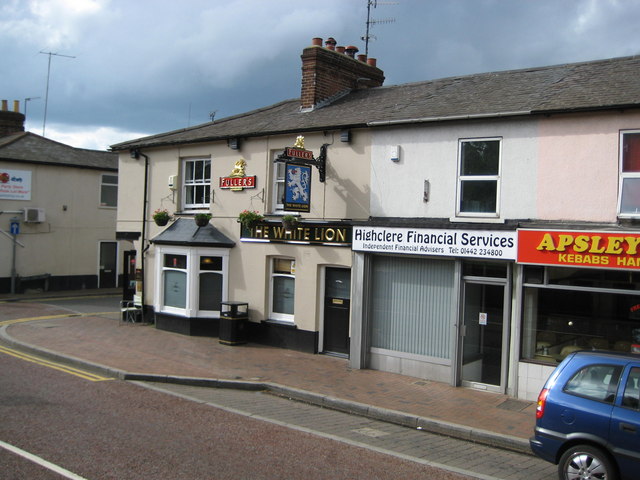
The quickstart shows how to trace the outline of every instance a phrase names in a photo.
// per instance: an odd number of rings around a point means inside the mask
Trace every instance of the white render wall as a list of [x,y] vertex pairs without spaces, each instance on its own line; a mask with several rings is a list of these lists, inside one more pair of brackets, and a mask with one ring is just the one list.
[[[21,170],[31,172],[31,200],[0,200],[1,210],[6,212],[21,211],[25,208],[42,208],[45,212],[45,221],[41,223],[25,223],[21,214],[6,213],[0,217],[0,228],[8,233],[11,218],[16,217],[20,219],[20,233],[16,238],[25,247],[17,246],[16,251],[16,272],[21,276],[48,274],[63,276],[99,275],[99,241],[115,242],[116,208],[100,207],[101,174],[117,175],[117,172],[18,162],[0,162],[0,170]],[[0,250],[5,254],[0,256],[0,277],[11,277],[12,240],[3,235],[0,241]],[[129,242],[118,242],[120,248],[116,270],[121,274],[122,260],[122,250],[130,247]]]
[[[237,218],[242,209],[256,210],[268,216],[272,209],[273,155],[295,144],[297,134],[286,135],[243,139],[240,150],[231,150],[225,142],[216,142],[142,150],[150,159],[147,218],[147,239],[152,239],[167,227],[157,227],[151,217],[154,210],[165,207],[173,216],[180,208],[180,189],[174,192],[167,187],[169,175],[178,175],[178,185],[182,184],[181,159],[192,157],[210,158],[212,195],[210,210],[213,217],[210,223],[236,244],[229,252],[229,300],[249,302],[249,320],[258,321],[266,319],[269,313],[270,263],[271,257],[287,257],[296,259],[295,325],[302,330],[315,331],[321,329],[322,294],[324,266],[351,267],[352,253],[349,247],[242,242]],[[301,214],[302,220],[331,222],[346,219],[364,220],[369,216],[370,134],[365,130],[352,130],[350,143],[340,142],[340,132],[305,133],[305,148],[312,151],[317,159],[322,144],[329,144],[327,155],[326,182],[319,182],[318,169],[312,168],[311,212]],[[128,152],[121,152],[119,158],[120,178],[118,218],[118,231],[141,232],[142,211],[144,176],[144,156],[137,160],[131,159]],[[230,176],[236,161],[246,160],[246,176],[257,176],[256,188],[234,191],[219,188],[219,178]],[[145,264],[145,305],[155,305],[156,279],[156,249],[153,243],[146,253]],[[140,251],[140,241],[135,241],[135,247]]]
[[[459,139],[488,138],[502,138],[501,160],[500,217],[496,221],[512,218],[529,218],[535,216],[536,200],[536,177],[530,173],[537,171],[538,146],[538,125],[536,121],[528,119],[477,122],[436,124],[425,123],[418,126],[401,126],[385,129],[374,129],[372,137],[371,215],[381,217],[415,217],[455,219]],[[399,146],[400,159],[397,163],[390,160],[391,146]],[[429,202],[423,202],[424,180],[430,183]],[[464,217],[464,221],[474,221],[468,217]]]

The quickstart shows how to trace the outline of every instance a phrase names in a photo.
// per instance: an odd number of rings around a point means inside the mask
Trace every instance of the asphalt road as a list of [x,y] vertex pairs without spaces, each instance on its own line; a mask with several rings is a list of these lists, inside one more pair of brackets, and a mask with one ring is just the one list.
[[[369,449],[217,408],[213,406],[118,380],[89,381],[74,374],[22,359],[4,351],[0,353],[0,475],[3,480],[44,479],[86,479],[91,480],[114,479],[176,480],[221,479],[431,479],[455,480],[465,477]],[[35,459],[25,459],[23,451],[34,455]],[[62,469],[60,473],[51,473],[52,465]],[[45,468],[34,461],[50,462]],[[253,396],[265,394],[242,392]],[[10,447],[21,449],[17,454]]]

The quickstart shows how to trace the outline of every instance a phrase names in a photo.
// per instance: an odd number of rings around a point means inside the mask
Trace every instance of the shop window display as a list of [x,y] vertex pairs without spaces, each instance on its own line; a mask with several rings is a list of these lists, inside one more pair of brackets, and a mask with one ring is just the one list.
[[640,273],[623,271],[544,267],[525,267],[524,286],[523,321],[521,359],[553,364],[559,362],[572,351],[587,349],[600,350],[633,351],[640,348]]

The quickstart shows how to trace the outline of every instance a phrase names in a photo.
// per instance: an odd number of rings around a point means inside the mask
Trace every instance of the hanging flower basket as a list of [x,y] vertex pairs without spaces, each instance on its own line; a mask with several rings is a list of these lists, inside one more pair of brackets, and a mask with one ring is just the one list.
[[169,221],[171,217],[166,209],[156,209],[153,214],[152,217],[155,223],[159,226],[166,226]]
[[256,223],[263,220],[264,216],[257,211],[253,211],[245,210],[239,214],[238,218],[238,222],[242,224],[245,228],[249,228],[253,227]]
[[199,213],[201,214],[196,214],[194,218],[195,222],[198,226],[198,227],[202,227],[207,225],[212,217],[212,215],[207,213],[208,214]]
[[298,217],[294,216],[296,215],[287,214],[282,217],[282,223],[286,230],[291,230],[295,228],[298,222]]

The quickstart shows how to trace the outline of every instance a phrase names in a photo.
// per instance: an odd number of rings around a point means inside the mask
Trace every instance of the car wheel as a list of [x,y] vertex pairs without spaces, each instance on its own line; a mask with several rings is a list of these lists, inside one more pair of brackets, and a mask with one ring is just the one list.
[[569,448],[561,457],[558,467],[559,478],[562,480],[616,480],[617,476],[613,465],[609,458],[603,451],[598,448],[587,445],[580,445]]

